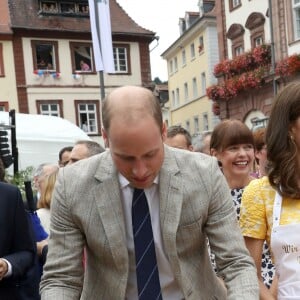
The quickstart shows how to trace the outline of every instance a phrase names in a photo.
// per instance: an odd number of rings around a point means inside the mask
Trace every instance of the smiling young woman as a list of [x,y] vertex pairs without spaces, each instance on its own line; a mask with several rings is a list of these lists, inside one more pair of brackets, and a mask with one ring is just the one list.
[[[217,158],[224,175],[231,190],[232,197],[237,213],[237,219],[240,220],[240,210],[243,192],[247,185],[255,178],[251,176],[253,169],[255,156],[254,155],[254,141],[253,134],[249,128],[242,122],[238,120],[224,120],[215,127],[212,133],[210,147],[211,154]],[[270,257],[268,245],[264,242],[261,267],[262,276],[267,287],[271,286],[272,281],[274,274],[274,267]]]

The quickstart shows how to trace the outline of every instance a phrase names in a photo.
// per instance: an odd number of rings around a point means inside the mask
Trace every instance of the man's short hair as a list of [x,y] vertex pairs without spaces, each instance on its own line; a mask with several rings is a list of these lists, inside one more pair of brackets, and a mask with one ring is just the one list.
[[206,145],[208,148],[210,148],[210,145],[207,145],[205,143],[205,138],[212,135],[212,131],[205,131],[198,135],[193,138],[193,146],[194,152],[200,152],[202,153]]
[[184,128],[179,125],[173,125],[175,126],[170,126],[167,130],[167,138],[172,138],[180,134],[185,136],[185,137],[187,144],[188,147],[192,145],[192,138],[189,132]]
[[100,144],[94,141],[88,140],[80,140],[76,142],[75,145],[85,145],[87,147],[88,151],[88,157],[104,152],[105,150]]
[[63,152],[71,152],[73,148],[73,146],[65,146],[67,147],[63,147],[59,152],[59,161],[63,160],[62,159],[62,155],[65,153]]

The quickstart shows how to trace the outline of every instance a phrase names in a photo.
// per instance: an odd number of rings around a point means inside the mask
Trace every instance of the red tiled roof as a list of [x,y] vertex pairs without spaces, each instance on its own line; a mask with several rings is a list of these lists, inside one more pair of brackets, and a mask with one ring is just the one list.
[[[90,23],[88,18],[80,17],[70,17],[57,15],[45,15],[39,14],[39,5],[37,0],[8,0],[11,20],[11,28],[19,28],[35,30],[43,30],[77,32],[90,32]],[[116,0],[110,0],[110,12],[111,18],[112,34],[149,36],[150,38],[154,38],[155,33],[140,26],[129,17],[122,7],[118,4]]]
[[9,25],[10,21],[9,20],[8,5],[7,1],[1,1],[0,8],[0,34],[7,34],[11,33],[10,27]]

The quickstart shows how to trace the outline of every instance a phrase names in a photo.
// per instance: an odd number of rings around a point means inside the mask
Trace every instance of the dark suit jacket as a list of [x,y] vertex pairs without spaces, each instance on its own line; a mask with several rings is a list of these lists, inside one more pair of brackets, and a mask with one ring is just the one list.
[[0,300],[9,300],[20,299],[19,292],[20,288],[19,287],[22,279],[27,271],[33,264],[35,256],[35,245],[30,232],[29,224],[20,192],[15,186],[0,182],[0,258],[4,258],[9,261],[12,267],[12,275],[0,281]]

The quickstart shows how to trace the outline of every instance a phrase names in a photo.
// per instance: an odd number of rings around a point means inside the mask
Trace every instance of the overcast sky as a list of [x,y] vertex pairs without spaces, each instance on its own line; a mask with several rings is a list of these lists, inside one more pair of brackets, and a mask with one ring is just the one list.
[[152,79],[159,77],[162,81],[166,81],[168,79],[167,74],[167,66],[166,61],[161,58],[161,54],[179,37],[179,18],[184,17],[186,11],[198,11],[198,0],[120,0],[117,1],[134,21],[141,26],[156,33],[156,35],[160,37],[158,46],[155,49],[156,41],[153,41],[150,46],[150,50],[153,49],[150,53],[151,57],[151,67]]

